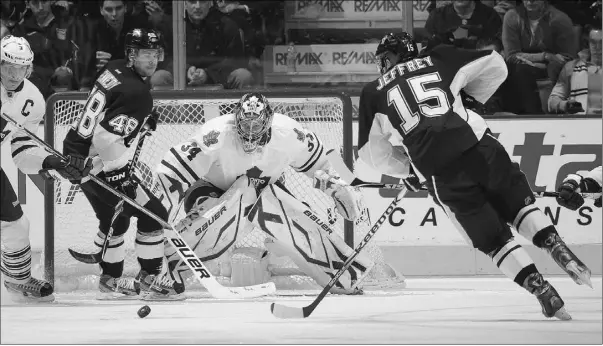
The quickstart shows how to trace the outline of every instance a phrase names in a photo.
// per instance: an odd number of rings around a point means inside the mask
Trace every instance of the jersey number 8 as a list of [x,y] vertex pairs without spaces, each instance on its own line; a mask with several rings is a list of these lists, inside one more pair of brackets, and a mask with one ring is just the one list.
[[[419,113],[426,117],[435,117],[443,115],[450,109],[450,105],[447,94],[441,89],[436,87],[426,88],[424,84],[431,83],[442,82],[439,73],[436,72],[409,78],[406,80],[413,95],[415,104],[418,105],[418,112],[412,112],[407,100],[404,97],[400,85],[396,85],[387,91],[388,105],[393,105],[397,112],[401,120],[401,128],[406,135],[419,124],[420,120]],[[430,99],[434,99],[438,102],[436,106],[431,106],[424,103]]]
[[104,93],[100,90],[94,87],[91,92],[89,96],[86,104],[78,123],[77,127],[77,131],[80,136],[84,138],[87,138],[91,136],[96,126],[98,116],[104,109],[106,102],[106,98]]

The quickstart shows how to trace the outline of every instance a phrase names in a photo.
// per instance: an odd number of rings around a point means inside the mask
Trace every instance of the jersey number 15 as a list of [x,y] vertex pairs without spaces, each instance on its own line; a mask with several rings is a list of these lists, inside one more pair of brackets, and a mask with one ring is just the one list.
[[[406,135],[413,130],[420,122],[420,115],[427,117],[435,117],[443,115],[450,109],[450,105],[447,94],[441,89],[437,87],[426,87],[425,84],[432,83],[441,82],[441,78],[438,72],[434,72],[405,79],[414,98],[411,102],[418,106],[418,111],[413,112],[408,102],[404,97],[402,91],[401,86],[398,84],[388,90],[387,94],[388,106],[393,105],[401,120],[401,128]],[[437,103],[434,107],[425,103],[427,100],[435,99]]]

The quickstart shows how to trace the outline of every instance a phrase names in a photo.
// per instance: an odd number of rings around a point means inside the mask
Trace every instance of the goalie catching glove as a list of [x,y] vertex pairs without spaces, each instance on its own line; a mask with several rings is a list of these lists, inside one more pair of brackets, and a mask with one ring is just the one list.
[[66,161],[55,155],[49,155],[44,160],[42,166],[44,170],[52,169],[56,170],[60,175],[74,184],[80,184],[82,179],[89,174],[92,167],[92,160],[88,160],[88,159],[78,155],[70,155],[66,156]]
[[337,176],[332,175],[322,170],[316,170],[314,177],[314,187],[320,190],[333,198],[338,213],[348,220],[353,221],[362,214],[365,208],[359,189],[351,186],[347,184]]

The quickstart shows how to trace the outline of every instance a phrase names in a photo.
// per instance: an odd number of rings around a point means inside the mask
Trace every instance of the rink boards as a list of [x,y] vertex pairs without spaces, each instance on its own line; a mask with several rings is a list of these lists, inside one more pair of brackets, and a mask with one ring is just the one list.
[[[507,118],[495,118],[487,120],[491,129],[508,151],[512,159],[519,163],[534,189],[538,191],[553,191],[558,184],[568,173],[589,170],[601,164],[602,148],[602,118],[573,118],[545,117],[533,118],[514,116]],[[409,193],[374,239],[383,249],[386,259],[406,275],[470,275],[499,273],[488,259],[467,246],[462,236],[456,231],[443,212],[423,193]],[[552,198],[542,198],[537,202],[558,228],[564,238],[592,269],[594,273],[601,274],[601,244],[602,232],[601,209],[593,207],[591,200],[576,212],[560,208]],[[10,156],[9,144],[2,147],[2,166],[17,191],[24,210],[31,222],[32,247],[36,252],[42,249],[44,240],[43,223],[43,194],[34,182],[40,178],[36,176],[27,178],[16,170]],[[396,192],[384,190],[368,190],[364,192],[366,204],[371,206],[371,215],[380,215]],[[527,241],[518,238],[534,257],[542,272],[559,273],[558,268],[542,253],[533,249]],[[387,182],[398,182],[398,180],[364,168],[356,174],[367,180]],[[354,127],[354,144],[358,128]],[[42,126],[38,134],[43,135]]]

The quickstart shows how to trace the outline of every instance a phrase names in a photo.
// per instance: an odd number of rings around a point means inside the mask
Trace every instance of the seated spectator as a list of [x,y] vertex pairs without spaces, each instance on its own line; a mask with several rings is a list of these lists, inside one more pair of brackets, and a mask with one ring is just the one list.
[[[239,28],[234,21],[214,7],[212,0],[187,0],[185,4],[186,16],[185,21],[186,29],[186,57],[187,69],[186,73],[187,85],[192,87],[219,84],[228,89],[236,89],[251,85],[254,81],[251,72],[247,69],[248,63],[245,57],[244,44]],[[168,85],[173,83],[172,73],[161,74],[156,73],[151,79],[152,86]],[[172,27],[169,31],[165,33],[166,39],[172,39]]]
[[503,23],[502,41],[509,68],[509,94],[504,97],[514,101],[506,103],[513,108],[507,110],[519,114],[538,114],[543,112],[538,87],[536,81],[544,79],[555,81],[563,65],[575,56],[577,47],[572,22],[568,16],[551,5],[545,0],[524,0],[522,5],[508,11],[504,18]]
[[86,52],[79,50],[87,45],[88,39],[82,36],[85,32],[82,21],[76,16],[73,10],[73,1],[53,1],[31,0],[27,2],[30,10],[21,24],[17,25],[13,31],[14,36],[26,37],[34,53],[34,69],[29,79],[35,84],[46,98],[56,90],[73,90],[78,88],[80,74],[85,68],[82,63],[86,58]]
[[455,0],[450,4],[435,9],[431,11],[425,25],[428,37],[453,34],[454,40],[454,45],[464,48],[472,49],[476,49],[476,44],[479,39],[490,39],[496,37],[500,37],[502,23],[500,18],[496,11],[478,1],[470,0]]
[[481,0],[482,3],[488,6],[493,8],[499,15],[502,21],[502,18],[503,20],[505,14],[511,9],[515,8],[516,6],[516,0]]
[[21,22],[26,11],[26,7],[25,0],[9,0],[0,2],[1,7],[0,18],[0,38],[12,33],[15,26]]
[[602,102],[602,94],[603,90],[602,85],[603,76],[602,67],[602,47],[603,37],[601,27],[594,29],[587,28],[589,40],[589,47],[578,53],[579,58],[569,62],[563,67],[556,84],[548,100],[548,105],[550,113],[573,114],[596,114],[601,115],[603,107]]

